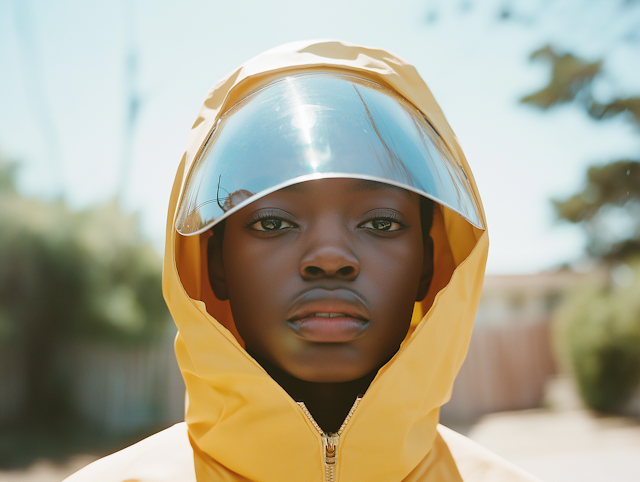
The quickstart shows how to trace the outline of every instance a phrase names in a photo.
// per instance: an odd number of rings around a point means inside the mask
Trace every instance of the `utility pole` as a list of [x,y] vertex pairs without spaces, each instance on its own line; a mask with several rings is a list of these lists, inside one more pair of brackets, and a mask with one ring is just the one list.
[[49,176],[51,180],[51,188],[54,196],[63,197],[65,192],[64,181],[64,164],[61,151],[58,130],[47,95],[45,79],[32,21],[30,0],[13,0],[13,6],[17,43],[19,48],[23,74],[23,79],[31,114],[43,139],[49,163]]
[[135,9],[134,0],[124,0],[125,50],[124,88],[126,107],[122,145],[121,159],[116,190],[116,200],[121,204],[127,189],[130,176],[132,171],[134,140],[142,102],[142,97],[138,88],[139,68],[139,52],[135,36]]

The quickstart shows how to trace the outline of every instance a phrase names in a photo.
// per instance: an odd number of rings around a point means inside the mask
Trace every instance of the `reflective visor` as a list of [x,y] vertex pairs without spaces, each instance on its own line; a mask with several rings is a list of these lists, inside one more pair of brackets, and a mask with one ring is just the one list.
[[414,106],[394,91],[370,81],[349,75],[330,73],[310,73],[287,76],[272,82],[235,105],[221,117],[205,142],[185,184],[176,222],[177,231],[184,236],[197,235],[258,198],[295,183],[324,178],[357,178],[387,183],[418,193],[456,212],[477,228],[484,229],[475,197],[465,172],[426,117]]

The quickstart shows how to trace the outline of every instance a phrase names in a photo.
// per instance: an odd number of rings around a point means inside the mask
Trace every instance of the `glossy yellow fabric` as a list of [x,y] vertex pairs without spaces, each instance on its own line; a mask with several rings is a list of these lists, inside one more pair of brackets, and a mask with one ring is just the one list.
[[[208,285],[204,253],[207,235],[185,238],[176,233],[173,224],[178,199],[190,166],[219,115],[240,99],[283,73],[322,70],[349,71],[395,89],[423,112],[436,127],[468,175],[479,200],[473,177],[454,135],[426,85],[411,65],[386,51],[359,47],[335,41],[289,43],[252,59],[215,85],[208,94],[189,136],[188,143],[175,180],[169,210],[163,281],[164,295],[179,330],[175,347],[188,392],[186,420],[194,461],[179,478],[159,477],[134,457],[140,443],[99,462],[109,476],[89,467],[69,481],[100,480],[105,482],[191,480],[194,472],[198,482],[227,481],[325,481],[320,436],[288,394],[246,353],[234,327],[228,303],[216,300]],[[445,209],[437,210],[432,234],[435,244],[435,277],[425,301],[417,304],[411,332],[393,359],[380,370],[342,435],[339,447],[336,480],[347,482],[423,481],[428,482],[534,480],[473,450],[473,443],[438,426],[439,407],[448,400],[455,377],[465,357],[483,281],[489,236]],[[156,435],[157,466],[166,466],[163,454],[182,451],[188,437],[183,424]],[[464,460],[455,459],[460,452]]]

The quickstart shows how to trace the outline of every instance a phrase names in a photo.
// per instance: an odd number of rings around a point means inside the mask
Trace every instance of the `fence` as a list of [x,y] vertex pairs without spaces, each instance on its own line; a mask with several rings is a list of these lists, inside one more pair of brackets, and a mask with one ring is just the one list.
[[2,344],[0,347],[0,423],[8,423],[14,420],[20,416],[21,410],[25,403],[27,394],[26,377],[26,361],[24,352],[16,345]]
[[184,419],[184,410],[185,388],[176,361],[172,343],[166,343],[161,346],[129,348],[116,348],[85,343],[76,346],[71,350],[66,362],[66,372],[70,383],[72,403],[80,416],[109,431],[118,432],[132,431],[149,426],[173,423]]
[[479,324],[474,329],[467,357],[454,384],[451,400],[442,407],[441,414],[443,420],[454,421],[473,420],[483,414],[492,412],[540,407],[543,401],[545,385],[556,369],[551,350],[549,336],[550,320],[546,319],[520,320],[497,325]]

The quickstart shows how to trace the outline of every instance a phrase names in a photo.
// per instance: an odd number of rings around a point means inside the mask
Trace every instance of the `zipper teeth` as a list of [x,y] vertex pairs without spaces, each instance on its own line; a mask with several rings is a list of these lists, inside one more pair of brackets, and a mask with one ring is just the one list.
[[360,403],[362,399],[362,397],[357,397],[355,401],[343,422],[340,427],[336,435],[341,435],[341,434],[352,417],[355,411]]
[[[304,403],[305,402],[296,402],[300,407],[305,415],[309,420],[320,435],[332,435],[325,432],[324,431],[315,420]],[[363,397],[357,397],[355,401],[343,422],[338,430],[334,435],[341,435],[354,413],[361,401]]]
[[335,482],[335,459],[338,457],[336,452],[333,457],[333,461],[330,465],[327,461],[327,445],[330,440],[334,445],[334,449],[337,452],[337,448],[339,437],[352,417],[360,402],[363,397],[357,397],[355,401],[339,429],[338,432],[329,434],[324,431],[315,420],[304,403],[305,402],[296,402],[300,407],[304,414],[312,424],[313,426],[323,439],[323,448],[325,460],[325,482]]
[[326,482],[335,482],[335,476],[334,467],[332,466],[326,466],[325,469],[325,478]]
[[310,421],[314,427],[319,433],[321,435],[326,435],[324,431],[322,429],[317,423],[313,417],[304,403],[305,402],[296,402],[300,407],[305,415]]

